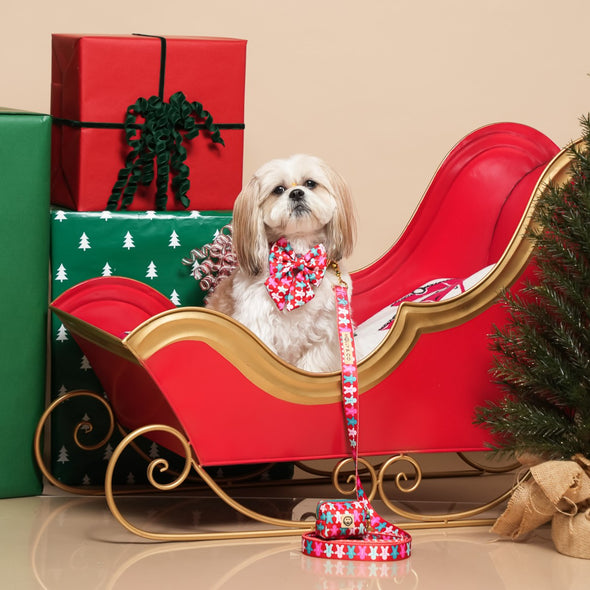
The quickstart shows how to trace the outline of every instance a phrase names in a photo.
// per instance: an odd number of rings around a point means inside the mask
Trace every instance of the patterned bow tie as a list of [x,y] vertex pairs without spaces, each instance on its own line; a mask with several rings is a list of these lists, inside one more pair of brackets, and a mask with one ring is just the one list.
[[324,245],[320,244],[312,248],[305,254],[301,256],[297,256],[285,238],[281,238],[272,245],[269,257],[269,271],[270,275],[265,282],[268,291],[279,310],[291,311],[303,305],[312,299],[315,293],[312,288],[319,285],[325,274],[327,263],[326,251]]

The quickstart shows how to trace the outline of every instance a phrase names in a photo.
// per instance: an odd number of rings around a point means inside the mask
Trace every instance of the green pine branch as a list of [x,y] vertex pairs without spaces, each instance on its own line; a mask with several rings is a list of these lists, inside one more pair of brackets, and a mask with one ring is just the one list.
[[545,457],[565,459],[581,451],[579,443],[575,417],[559,411],[549,404],[520,402],[505,399],[497,405],[491,403],[485,408],[481,409],[480,420],[487,425],[490,430],[496,437],[496,441],[490,446],[494,450],[514,454],[529,452]]
[[506,292],[502,298],[510,313],[507,326],[495,329],[490,346],[495,353],[495,364],[491,375],[505,393],[499,403],[488,402],[486,406],[476,409],[475,423],[490,429],[495,441],[490,447],[499,452],[510,453],[530,452],[549,458],[568,458],[577,453],[590,454],[590,116],[580,120],[583,132],[582,148],[571,148],[572,161],[569,181],[560,185],[552,184],[545,188],[534,213],[537,230],[528,237],[535,243],[535,278],[518,294]]

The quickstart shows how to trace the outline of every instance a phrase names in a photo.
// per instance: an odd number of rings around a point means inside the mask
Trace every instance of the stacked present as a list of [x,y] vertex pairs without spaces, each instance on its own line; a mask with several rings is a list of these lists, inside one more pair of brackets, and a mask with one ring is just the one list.
[[4,277],[1,284],[2,316],[0,367],[0,381],[2,385],[0,419],[0,461],[5,471],[0,480],[0,497],[38,494],[42,486],[33,459],[32,446],[33,434],[44,405],[46,342],[46,321],[48,297],[47,278],[47,260],[49,245],[49,230],[48,223],[51,121],[49,116],[15,111],[0,110],[0,192],[4,209],[0,217],[3,244],[0,253]]
[[[183,37],[53,35],[51,115],[0,113],[0,188],[13,208],[4,214],[6,264],[12,280],[3,284],[5,323],[12,327],[3,331],[2,377],[6,387],[2,403],[9,410],[0,414],[0,455],[7,463],[28,469],[21,484],[0,488],[0,496],[34,494],[41,489],[31,450],[32,436],[44,404],[46,322],[47,312],[47,253],[50,257],[52,299],[81,281],[97,276],[122,275],[148,283],[178,306],[202,304],[203,294],[182,261],[189,251],[212,241],[219,230],[231,221],[231,210],[242,183],[245,58],[246,41],[236,39]],[[85,444],[104,435],[100,408],[90,400],[77,397],[58,407],[52,415],[50,466],[53,475],[67,485],[101,485],[108,457],[116,444],[117,436],[93,453],[81,449],[73,440],[77,424],[91,424]],[[59,321],[52,317],[50,333],[51,365],[50,395],[52,399],[78,389],[104,393],[87,360]],[[121,472],[122,481],[138,482],[145,464],[134,456]],[[158,456],[161,450],[150,443],[145,450],[150,457]],[[49,175],[51,158],[51,201],[54,207],[49,211]]]
[[[204,294],[190,274],[190,269],[181,261],[191,248],[200,247],[213,240],[218,230],[231,221],[231,211],[196,211],[182,212],[126,211],[80,212],[54,208],[51,213],[52,298],[56,297],[74,285],[94,277],[115,275],[129,277],[149,284],[170,299],[177,306],[202,305]],[[94,451],[83,450],[74,441],[73,434],[76,424],[90,422],[94,430],[83,438],[84,445],[95,445],[108,429],[107,415],[97,402],[79,397],[55,409],[52,415],[52,474],[64,483],[71,485],[100,485],[111,453],[120,439],[117,435],[103,447]],[[51,398],[76,390],[87,390],[102,394],[103,390],[88,361],[60,321],[53,314],[51,328],[52,369],[51,374]],[[116,483],[140,483],[145,475],[145,464],[130,453],[130,457],[124,456],[115,477]],[[159,456],[160,449],[151,445],[144,449],[152,458]]]
[[[53,44],[51,109],[54,120],[52,143],[52,203],[82,211],[97,211],[122,205],[126,209],[144,210],[157,209],[230,210],[241,187],[242,173],[245,67],[245,40],[202,38],[166,38],[140,35],[108,36],[54,35]],[[175,195],[174,200],[165,198],[171,193]]]

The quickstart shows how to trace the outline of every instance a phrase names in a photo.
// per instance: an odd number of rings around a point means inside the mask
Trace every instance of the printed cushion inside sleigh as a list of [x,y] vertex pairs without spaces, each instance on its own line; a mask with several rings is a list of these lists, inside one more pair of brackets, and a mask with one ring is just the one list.
[[[278,358],[244,326],[225,315],[200,307],[177,308],[164,296],[144,283],[121,277],[102,277],[79,283],[57,298],[50,306],[80,346],[102,384],[120,425],[129,430],[160,423],[178,429],[188,440],[200,464],[205,466],[345,457],[349,452],[342,408],[340,372],[316,374],[300,370]],[[411,396],[390,380],[401,372],[392,370],[412,353],[403,350],[376,367],[372,355],[358,364],[364,428],[360,451],[362,455],[380,455],[415,450],[483,449],[483,432],[471,424],[469,400],[437,398],[429,393],[441,377],[422,371],[419,377],[410,361],[415,383]],[[151,432],[148,436],[173,452],[184,455],[180,442],[168,433]],[[468,342],[463,354],[470,355],[474,343]],[[448,388],[458,396],[464,395],[461,388]],[[431,426],[425,429],[415,427],[425,421]]]

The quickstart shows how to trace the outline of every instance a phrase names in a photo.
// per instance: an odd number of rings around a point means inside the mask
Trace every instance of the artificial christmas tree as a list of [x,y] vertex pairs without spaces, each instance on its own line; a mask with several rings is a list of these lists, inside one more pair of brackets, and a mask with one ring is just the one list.
[[[527,284],[521,293],[504,295],[511,320],[506,327],[496,330],[491,344],[497,353],[493,376],[507,393],[501,401],[476,409],[476,423],[486,426],[495,436],[494,450],[513,454],[531,469],[532,478],[517,488],[505,512],[495,525],[496,532],[516,538],[553,518],[554,513],[568,511],[569,518],[554,520],[553,536],[558,550],[573,555],[590,558],[590,461],[590,363],[590,117],[581,119],[583,139],[569,147],[571,162],[569,181],[546,185],[534,213],[536,223],[530,237],[535,243],[535,281]],[[558,543],[563,527],[556,533],[556,521],[571,529],[575,518],[577,526],[585,520],[586,540],[572,552],[568,550],[567,543]],[[577,546],[583,533],[577,532]]]

